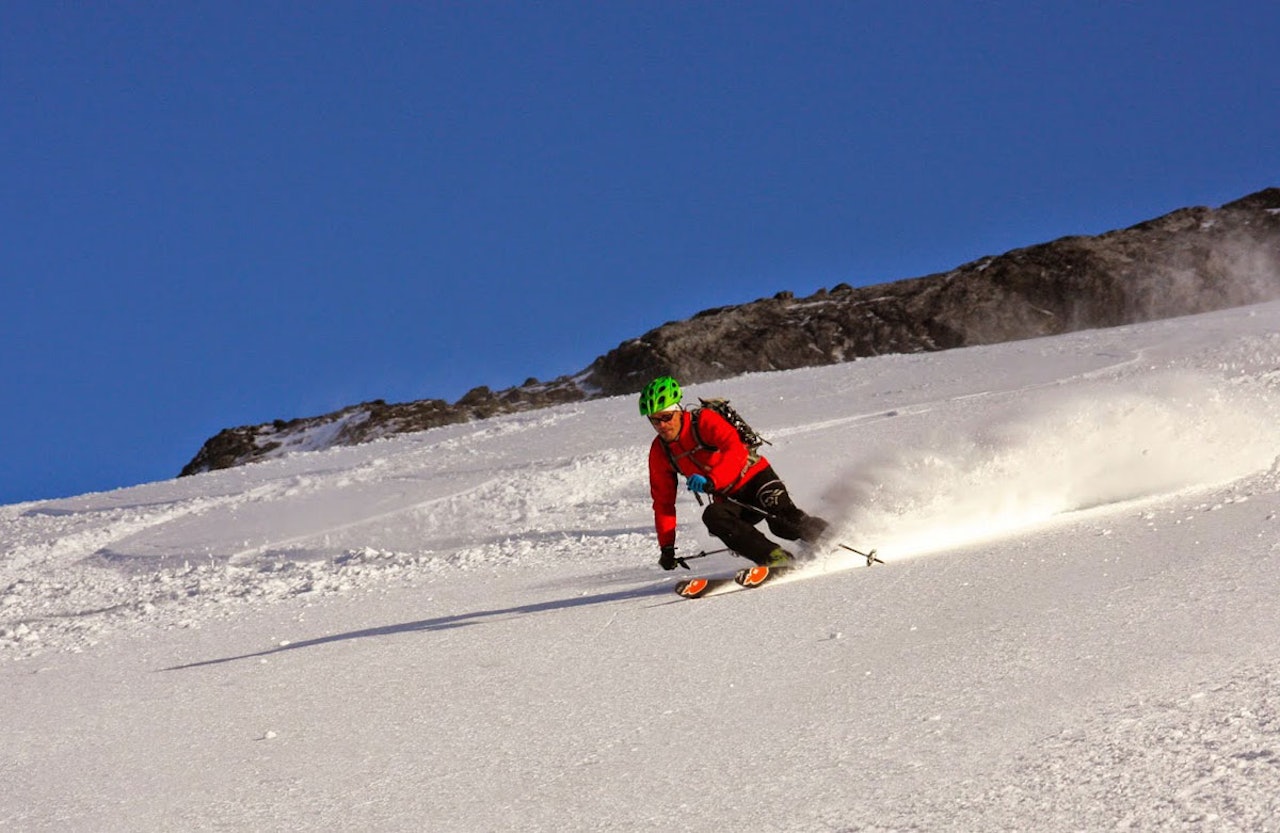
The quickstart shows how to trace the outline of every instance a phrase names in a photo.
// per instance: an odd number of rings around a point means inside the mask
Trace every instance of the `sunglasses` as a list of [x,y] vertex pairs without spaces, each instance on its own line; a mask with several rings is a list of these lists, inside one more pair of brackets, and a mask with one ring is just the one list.
[[670,412],[652,415],[648,417],[649,421],[655,425],[663,424],[664,425],[672,421],[676,416],[678,412]]

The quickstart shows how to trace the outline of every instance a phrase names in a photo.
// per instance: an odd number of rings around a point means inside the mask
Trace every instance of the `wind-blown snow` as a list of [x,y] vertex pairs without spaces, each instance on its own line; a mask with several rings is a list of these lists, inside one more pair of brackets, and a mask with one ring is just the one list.
[[[833,520],[838,541],[880,552],[882,567],[845,551],[800,546],[807,567],[773,587],[685,602],[668,592],[677,576],[658,571],[644,464],[650,433],[628,397],[554,408],[101,494],[0,507],[0,664],[6,709],[0,830],[909,830],[1280,830],[1280,661],[1280,542],[1280,303],[1183,319],[939,354],[884,357],[826,368],[751,376],[690,389],[688,396],[727,395],[775,445],[766,451],[802,506]],[[680,502],[682,552],[711,548],[691,498]],[[729,555],[693,562],[725,574],[737,566]]]

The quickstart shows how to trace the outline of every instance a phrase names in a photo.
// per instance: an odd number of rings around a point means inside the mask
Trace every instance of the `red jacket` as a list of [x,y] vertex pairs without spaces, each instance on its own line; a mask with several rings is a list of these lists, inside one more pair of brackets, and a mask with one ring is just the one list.
[[[648,463],[656,530],[660,546],[674,546],[677,521],[675,505],[679,485],[676,471],[685,476],[701,474],[709,478],[713,491],[732,493],[770,464],[763,456],[749,464],[750,451],[739,436],[736,429],[717,413],[709,409],[701,409],[697,415],[699,436],[703,445],[699,446],[692,432],[692,412],[683,412],[681,433],[668,447],[672,455],[667,455],[662,437],[655,437],[650,449]],[[671,457],[675,458],[677,470],[672,468]]]

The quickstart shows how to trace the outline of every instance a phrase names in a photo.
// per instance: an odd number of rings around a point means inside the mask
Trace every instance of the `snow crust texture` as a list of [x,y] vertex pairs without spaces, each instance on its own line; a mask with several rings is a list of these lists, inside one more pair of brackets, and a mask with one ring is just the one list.
[[[3,830],[898,830],[1280,830],[1280,613],[1280,303],[1182,319],[927,355],[887,356],[831,367],[746,376],[687,394],[727,396],[774,445],[766,451],[802,506],[833,521],[833,540],[879,552],[883,566],[829,545],[799,546],[802,568],[766,588],[686,601],[669,592],[678,576],[659,571],[644,469],[651,432],[628,397],[578,403],[100,494],[0,507],[0,667],[7,706],[0,822]],[[694,501],[681,499],[681,553],[719,546],[703,532]],[[719,576],[741,565],[725,554],[693,562]]]

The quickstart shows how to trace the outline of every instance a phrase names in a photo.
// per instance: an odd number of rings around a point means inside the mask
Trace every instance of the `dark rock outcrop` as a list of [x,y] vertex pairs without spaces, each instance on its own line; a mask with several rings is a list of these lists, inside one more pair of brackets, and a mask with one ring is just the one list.
[[533,378],[519,387],[497,392],[478,386],[452,405],[438,399],[390,405],[378,400],[317,417],[227,429],[207,441],[182,475],[233,466],[295,450],[355,444],[395,434],[585,399],[637,392],[652,376],[669,373],[691,384],[753,372],[824,365],[887,353],[924,352],[1028,338],[1206,312],[1280,297],[1280,188],[1269,188],[1218,208],[1191,207],[1124,229],[1096,236],[1074,236],[977,260],[948,272],[862,288],[841,285],[800,299],[787,292],[746,304],[706,310],[685,321],[669,322],[606,353],[580,373],[542,384]]
[[592,365],[586,378],[605,395],[637,391],[650,377],[666,371],[688,382],[703,382],[744,373],[827,364],[886,353],[921,352],[1034,337],[1197,313],[1280,297],[1280,188],[1271,188],[1216,209],[1188,208],[1126,229],[1092,237],[1069,237],[969,263],[947,273],[854,289],[844,285],[799,300],[786,293],[740,306],[707,310],[686,321],[668,323],[607,353]]

